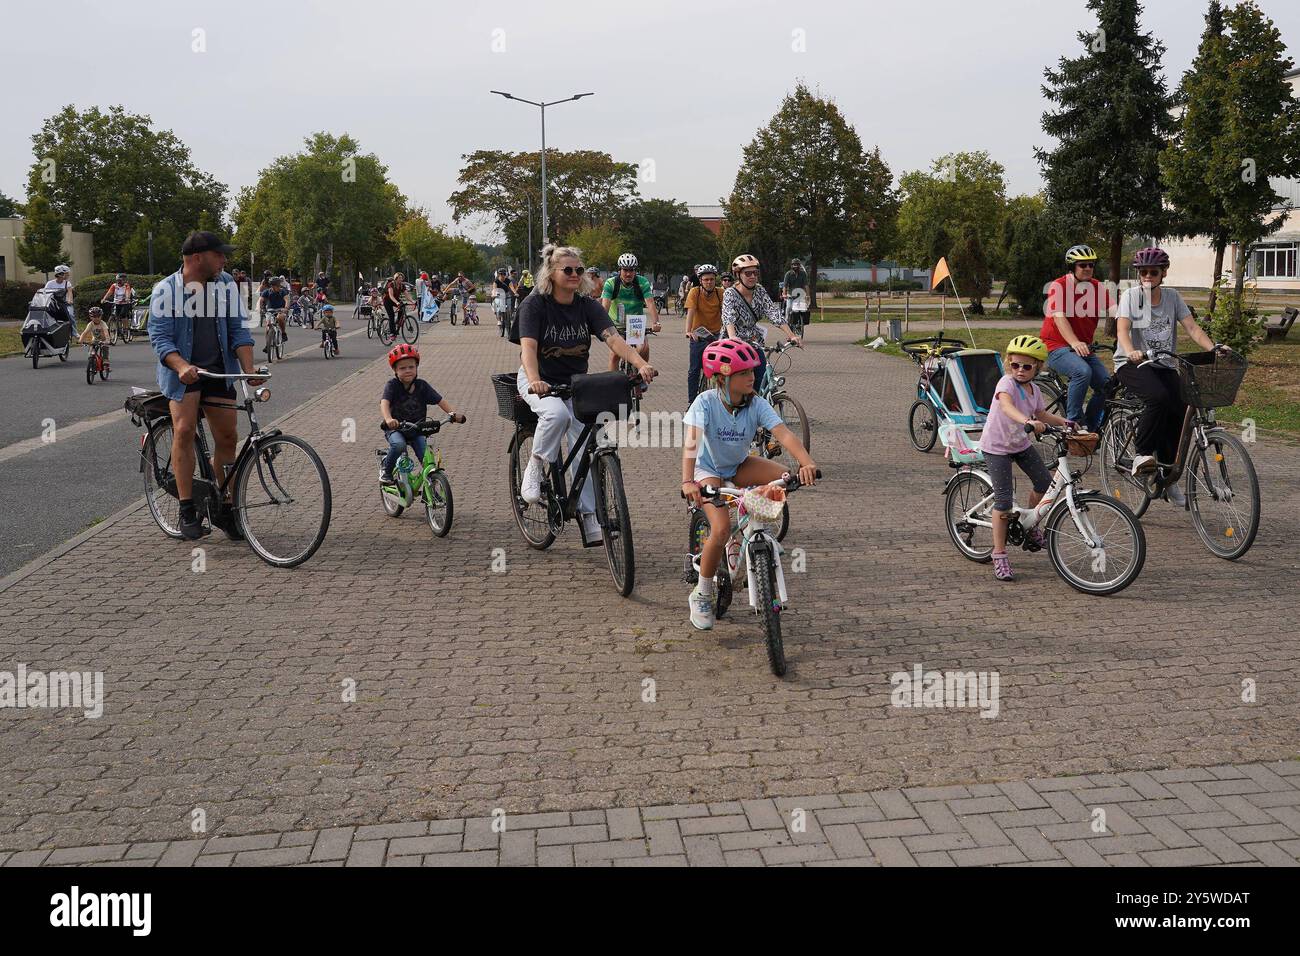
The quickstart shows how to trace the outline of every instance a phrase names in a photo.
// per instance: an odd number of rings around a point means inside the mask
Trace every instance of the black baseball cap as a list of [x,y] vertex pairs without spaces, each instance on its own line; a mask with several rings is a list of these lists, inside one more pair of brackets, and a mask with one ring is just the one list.
[[188,255],[211,251],[219,251],[229,256],[235,251],[233,246],[225,243],[215,233],[208,231],[194,231],[186,238],[181,249],[182,255]]

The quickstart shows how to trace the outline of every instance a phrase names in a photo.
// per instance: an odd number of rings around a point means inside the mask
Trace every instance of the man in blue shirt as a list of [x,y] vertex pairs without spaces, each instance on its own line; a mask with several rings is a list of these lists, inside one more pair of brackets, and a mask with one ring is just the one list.
[[[159,359],[157,386],[169,400],[173,434],[171,461],[180,507],[180,532],[189,541],[206,534],[192,497],[197,425],[200,400],[214,440],[212,467],[218,478],[224,475],[223,465],[234,463],[237,434],[234,387],[226,381],[200,377],[199,369],[218,374],[253,374],[253,340],[247,326],[249,316],[231,276],[224,271],[227,257],[234,249],[210,231],[192,232],[182,245],[183,267],[153,288],[148,325],[150,341]],[[231,538],[242,537],[233,519],[220,520],[219,525]],[[250,384],[262,384],[256,378]]]

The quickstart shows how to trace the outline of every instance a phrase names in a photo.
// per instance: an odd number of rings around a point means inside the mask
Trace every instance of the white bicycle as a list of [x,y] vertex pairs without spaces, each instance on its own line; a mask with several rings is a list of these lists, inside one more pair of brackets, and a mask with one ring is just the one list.
[[[1048,426],[1042,436],[1056,442],[1057,459],[1054,481],[1039,504],[1031,509],[1013,503],[1009,522],[1007,544],[1032,552],[1042,548],[1028,533],[1042,525],[1049,555],[1058,574],[1072,587],[1086,594],[1109,595],[1121,591],[1138,578],[1145,560],[1146,544],[1141,524],[1126,505],[1100,492],[1075,489],[1088,467],[1072,473],[1067,455],[1089,458],[1095,449],[1098,435],[1078,435],[1063,428]],[[964,558],[987,564],[992,558],[993,484],[981,466],[982,454],[965,454],[966,463],[952,462],[957,469],[945,488],[945,519],[951,539]]]
[[[786,669],[780,615],[788,600],[781,557],[784,552],[781,542],[788,528],[789,513],[786,501],[774,501],[763,496],[757,488],[713,487],[701,486],[701,496],[712,501],[723,501],[733,510],[732,531],[726,545],[724,560],[715,574],[716,594],[715,615],[720,618],[730,606],[735,586],[744,577],[747,583],[749,604],[762,620],[769,663],[774,674],[784,676]],[[703,510],[692,505],[690,512],[690,550],[685,561],[684,580],[692,584],[698,580],[700,555],[710,530],[709,520]],[[788,475],[772,484],[783,488],[787,496],[802,486],[797,475]]]

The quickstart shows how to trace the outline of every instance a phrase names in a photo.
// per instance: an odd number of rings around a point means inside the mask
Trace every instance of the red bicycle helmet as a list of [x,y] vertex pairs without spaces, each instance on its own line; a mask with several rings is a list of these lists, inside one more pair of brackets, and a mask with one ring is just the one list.
[[406,343],[402,343],[394,347],[388,354],[388,363],[392,369],[399,360],[407,358],[413,358],[418,364],[420,360],[420,351],[412,345]]
[[720,373],[727,376],[749,369],[757,368],[762,363],[758,352],[751,344],[735,339],[723,339],[706,347],[702,359],[702,368],[707,377]]
[[1139,250],[1134,256],[1133,263],[1134,267],[1153,267],[1168,268],[1170,264],[1170,257],[1163,249],[1156,247],[1150,247]]

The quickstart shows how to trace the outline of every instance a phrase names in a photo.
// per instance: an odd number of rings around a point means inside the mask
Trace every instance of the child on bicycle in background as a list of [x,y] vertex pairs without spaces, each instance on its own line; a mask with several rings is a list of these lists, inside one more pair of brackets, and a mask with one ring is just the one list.
[[79,336],[77,342],[81,344],[103,343],[107,345],[109,338],[109,329],[103,318],[102,307],[93,305],[88,312],[89,319],[86,326]]
[[[799,479],[802,484],[814,485],[817,465],[769,402],[755,393],[755,372],[760,360],[755,347],[743,341],[726,339],[710,344],[704,351],[701,365],[712,386],[696,396],[685,416],[686,436],[682,465],[682,494],[698,507],[702,507],[701,485],[745,487],[770,483],[781,478],[787,470],[777,462],[748,454],[758,428],[763,426],[799,463]],[[711,629],[715,621],[715,575],[732,528],[728,506],[714,501],[714,507],[704,509],[710,523],[710,533],[701,551],[699,579],[688,600],[691,625],[702,630]]]
[[[1009,371],[996,383],[994,399],[985,423],[980,443],[987,470],[994,488],[992,557],[995,579],[1010,582],[1014,577],[1006,551],[1010,512],[1013,505],[1013,480],[1011,468],[1014,462],[1030,479],[1034,487],[1028,503],[1031,508],[1038,504],[1052,483],[1052,477],[1042,459],[1033,448],[1023,426],[1029,422],[1040,435],[1045,429],[1044,423],[1072,427],[1074,423],[1047,411],[1041,392],[1034,381],[1048,357],[1046,345],[1036,336],[1020,335],[1009,341],[1006,358]],[[1042,531],[1036,528],[1028,532],[1028,538],[1040,547],[1044,545]]]
[[386,484],[393,483],[393,468],[407,449],[408,443],[418,459],[422,460],[427,446],[426,437],[417,434],[408,438],[396,429],[402,422],[417,423],[427,418],[428,405],[435,405],[461,423],[466,421],[465,415],[456,414],[450,403],[423,379],[417,377],[420,353],[414,346],[403,343],[394,347],[388,354],[388,361],[396,376],[386,384],[380,404],[383,430],[387,433],[389,451],[383,462],[380,481]]
[[320,326],[322,333],[321,347],[324,348],[326,339],[332,342],[334,354],[341,355],[339,350],[337,334],[338,324],[334,312],[333,304],[325,303],[320,310]]

